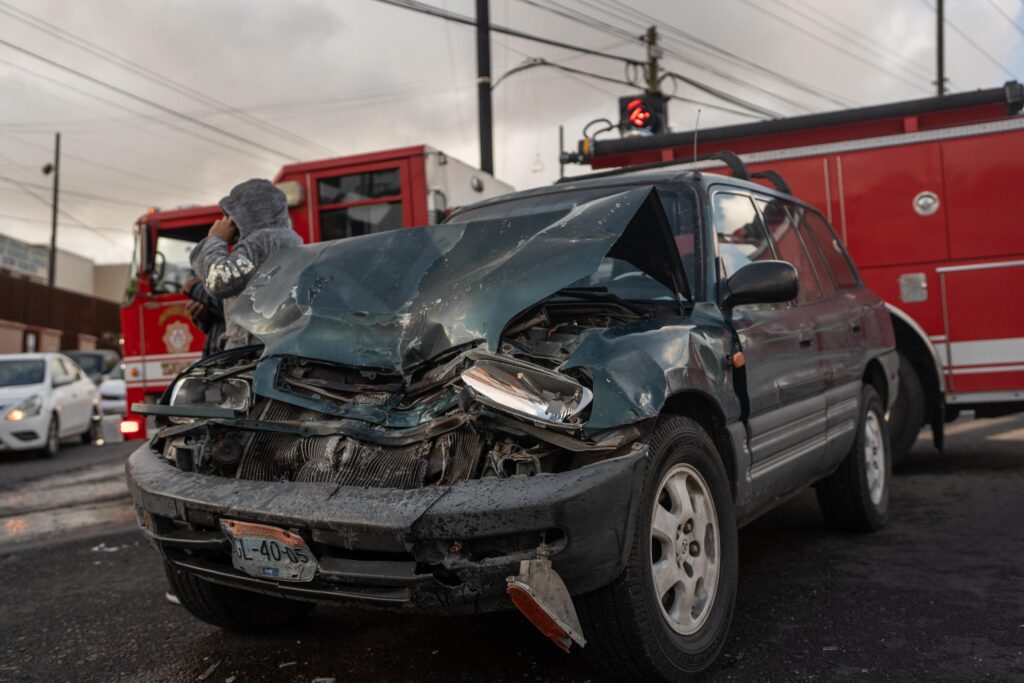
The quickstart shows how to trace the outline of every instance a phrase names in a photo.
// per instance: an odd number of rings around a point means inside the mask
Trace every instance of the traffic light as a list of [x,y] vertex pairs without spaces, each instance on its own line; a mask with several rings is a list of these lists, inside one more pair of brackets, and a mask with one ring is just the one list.
[[667,98],[660,94],[642,94],[620,97],[619,101],[620,113],[620,129],[623,135],[653,135],[668,132],[667,119]]

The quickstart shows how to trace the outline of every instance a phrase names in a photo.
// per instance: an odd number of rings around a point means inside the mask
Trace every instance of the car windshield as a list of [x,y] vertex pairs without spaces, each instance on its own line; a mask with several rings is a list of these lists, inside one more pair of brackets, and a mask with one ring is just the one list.
[[43,383],[45,374],[45,365],[43,360],[38,359],[30,360],[6,360],[0,361],[0,387],[30,385]]
[[[457,223],[497,219],[527,214],[536,215],[550,215],[552,222],[566,215],[578,205],[636,187],[623,185],[592,188],[512,198],[477,207],[470,207],[453,216],[450,222]],[[606,290],[623,299],[638,300],[675,300],[673,292],[652,277],[625,260],[606,257],[592,274],[574,283],[570,288],[588,288]],[[687,187],[674,187],[670,189],[659,188],[659,195],[668,216],[687,280],[692,285],[696,281],[694,272],[697,217],[697,200],[694,191]]]
[[95,375],[102,374],[104,369],[104,360],[102,355],[98,354],[83,353],[79,354],[68,353],[67,355],[73,359],[88,375]]

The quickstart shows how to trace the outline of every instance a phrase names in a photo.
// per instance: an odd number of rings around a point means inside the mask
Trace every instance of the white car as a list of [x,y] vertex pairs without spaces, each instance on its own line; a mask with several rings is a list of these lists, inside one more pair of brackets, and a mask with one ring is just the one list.
[[113,414],[124,415],[126,411],[126,385],[123,374],[123,366],[119,364],[107,374],[105,375],[99,385],[101,400],[101,406],[103,414]]
[[59,449],[61,439],[78,435],[86,443],[92,441],[100,422],[99,390],[74,361],[60,353],[26,353],[0,356],[0,452],[38,450],[45,456],[54,456]]

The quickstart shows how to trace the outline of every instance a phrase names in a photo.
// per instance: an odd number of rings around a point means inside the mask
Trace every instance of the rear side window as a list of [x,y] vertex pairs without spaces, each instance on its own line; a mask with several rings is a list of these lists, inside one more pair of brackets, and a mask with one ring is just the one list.
[[713,200],[719,255],[723,270],[722,277],[728,277],[747,264],[759,260],[770,260],[775,258],[761,222],[751,199],[743,195],[723,193],[717,193]]
[[837,287],[841,289],[850,289],[858,287],[857,278],[839,242],[823,217],[815,212],[807,210],[803,218],[804,233],[809,239],[809,243],[813,244],[828,264]]
[[820,286],[826,298],[836,292],[836,287],[830,272],[830,268],[819,248],[811,239],[808,229],[804,220],[806,209],[792,203],[787,202],[787,207],[791,215],[793,225],[797,226],[801,239],[813,265]]
[[799,281],[799,293],[796,300],[798,304],[807,304],[820,300],[822,296],[810,259],[802,244],[792,218],[784,202],[778,200],[766,201],[758,198],[757,202],[764,218],[765,224],[778,252],[780,259],[789,263],[796,268]]

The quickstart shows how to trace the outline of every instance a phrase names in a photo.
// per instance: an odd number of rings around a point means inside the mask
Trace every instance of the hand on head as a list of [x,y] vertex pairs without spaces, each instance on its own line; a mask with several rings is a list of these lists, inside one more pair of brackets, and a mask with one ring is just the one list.
[[221,238],[230,244],[236,243],[238,236],[238,231],[232,219],[225,215],[224,217],[214,222],[209,231],[208,236]]

